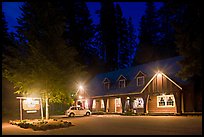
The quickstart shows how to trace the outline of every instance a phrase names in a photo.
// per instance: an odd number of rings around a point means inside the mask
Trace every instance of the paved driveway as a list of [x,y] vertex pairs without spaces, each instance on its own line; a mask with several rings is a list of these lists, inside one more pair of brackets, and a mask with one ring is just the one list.
[[6,123],[2,123],[2,134],[5,135],[71,135],[127,135],[202,135],[202,116],[131,116],[109,115],[93,115],[88,117],[77,117],[73,118],[57,117],[59,119],[65,119],[72,122],[73,126],[67,128],[55,129],[44,131],[34,131],[31,129],[23,129],[17,126]]

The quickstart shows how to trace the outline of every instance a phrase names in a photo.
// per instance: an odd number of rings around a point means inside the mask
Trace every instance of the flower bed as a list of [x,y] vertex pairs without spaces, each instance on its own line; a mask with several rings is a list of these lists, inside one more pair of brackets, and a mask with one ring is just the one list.
[[59,128],[63,128],[71,126],[73,126],[72,123],[65,120],[58,120],[54,119],[50,119],[48,120],[21,120],[23,121],[17,120],[13,121],[9,121],[10,124],[20,126],[22,128],[31,128],[36,131],[37,130],[46,130]]

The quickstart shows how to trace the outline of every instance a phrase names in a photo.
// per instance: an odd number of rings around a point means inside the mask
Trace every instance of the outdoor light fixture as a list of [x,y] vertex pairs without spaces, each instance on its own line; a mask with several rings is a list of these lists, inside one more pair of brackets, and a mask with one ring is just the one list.
[[160,71],[158,71],[157,74],[158,77],[162,77],[162,75]]
[[80,96],[79,95],[79,99],[82,99],[84,97]]
[[79,85],[79,90],[83,90],[83,86],[81,85]]

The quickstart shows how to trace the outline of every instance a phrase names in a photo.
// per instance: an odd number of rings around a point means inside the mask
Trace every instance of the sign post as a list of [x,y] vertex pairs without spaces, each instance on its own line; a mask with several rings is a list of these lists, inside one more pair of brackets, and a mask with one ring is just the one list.
[[41,109],[41,116],[43,121],[43,111],[42,104],[42,100],[41,98],[37,98],[23,97],[17,97],[17,99],[20,99],[20,119],[22,122],[23,118],[23,111],[22,111],[23,109],[26,110],[27,113],[33,113],[37,112],[37,110]]

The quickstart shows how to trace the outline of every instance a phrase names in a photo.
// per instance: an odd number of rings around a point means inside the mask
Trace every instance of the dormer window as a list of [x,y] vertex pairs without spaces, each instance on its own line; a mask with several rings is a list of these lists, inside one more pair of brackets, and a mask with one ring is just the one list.
[[110,89],[110,80],[107,78],[106,77],[103,81],[104,88],[106,89]]
[[142,77],[137,77],[137,86],[141,86],[144,85],[144,76],[140,76]]
[[119,80],[119,88],[124,88],[125,86],[125,80]]
[[108,82],[104,82],[104,87],[105,89],[109,89],[110,87],[110,83]]
[[119,88],[123,88],[126,87],[126,80],[127,80],[122,74],[118,79],[118,84]]
[[147,75],[142,72],[140,70],[135,77],[136,81],[136,85],[139,86],[143,86],[145,83],[145,76]]

